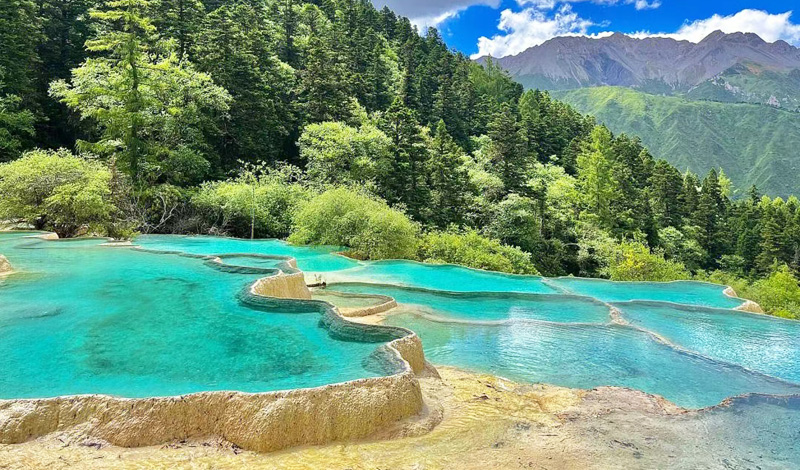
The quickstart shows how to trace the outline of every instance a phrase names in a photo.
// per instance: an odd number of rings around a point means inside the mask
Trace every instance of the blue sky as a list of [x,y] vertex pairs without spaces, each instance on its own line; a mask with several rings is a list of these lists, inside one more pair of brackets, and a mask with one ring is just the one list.
[[727,32],[755,32],[768,41],[784,40],[800,47],[800,11],[793,15],[792,10],[800,5],[796,0],[508,0],[372,0],[379,7],[385,5],[410,18],[420,27],[437,26],[450,46],[470,55],[491,54],[498,57],[515,54],[555,36],[572,34],[601,35],[616,31],[641,36],[664,35],[696,42],[717,28]]

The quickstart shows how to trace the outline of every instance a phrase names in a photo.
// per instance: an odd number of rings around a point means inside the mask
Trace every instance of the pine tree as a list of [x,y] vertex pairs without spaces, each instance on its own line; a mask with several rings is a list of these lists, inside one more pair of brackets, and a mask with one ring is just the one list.
[[194,44],[195,35],[199,32],[205,13],[205,8],[201,0],[157,0],[154,6],[154,25],[163,36],[174,39],[177,44],[178,61],[183,60]]
[[312,5],[306,5],[302,11],[303,23],[308,30],[308,34],[305,41],[306,45],[303,62],[303,68],[300,72],[299,99],[302,108],[306,123],[342,120],[348,116],[348,110],[346,104],[350,101],[346,91],[347,80],[344,65],[332,45],[332,25],[320,9]]
[[783,237],[785,225],[785,221],[781,217],[780,209],[777,204],[765,197],[761,204],[762,214],[760,228],[761,239],[759,244],[760,252],[756,260],[757,269],[763,274],[768,274],[772,269],[776,262],[782,263],[786,260],[783,259],[784,247],[784,241]]
[[612,203],[617,194],[618,184],[614,175],[612,148],[612,136],[610,131],[603,126],[597,126],[591,133],[589,140],[584,147],[577,160],[578,172],[578,177],[583,198],[586,203],[586,213],[602,227],[609,229],[614,225],[614,215],[611,211]]
[[428,152],[425,139],[420,126],[413,112],[403,104],[402,99],[396,98],[392,105],[382,116],[379,123],[379,127],[392,141],[391,151],[392,155],[392,173],[387,175],[387,180],[381,182],[384,197],[391,203],[401,203],[406,205],[410,214],[418,220],[425,220],[427,212],[430,208],[429,203],[429,197],[425,174],[428,158]]
[[488,152],[490,160],[493,165],[493,170],[500,178],[504,184],[506,193],[522,191],[524,183],[524,176],[528,166],[527,155],[527,144],[524,131],[521,127],[513,107],[505,102],[489,124],[488,135],[490,139],[490,144]]
[[83,147],[97,153],[115,156],[136,182],[166,179],[175,182],[197,181],[209,170],[209,163],[204,153],[204,127],[209,124],[208,117],[213,111],[224,112],[228,107],[229,96],[225,90],[215,85],[209,75],[196,72],[188,62],[179,62],[175,51],[169,48],[169,44],[159,43],[157,33],[149,17],[151,2],[147,0],[108,0],[104,10],[92,11],[92,17],[102,24],[97,37],[87,42],[87,50],[96,54],[73,71],[71,83],[59,81],[53,83],[50,93],[72,109],[97,122],[102,134],[101,140],[93,143],[84,143]]
[[437,125],[431,148],[431,155],[428,165],[430,177],[429,182],[431,193],[431,203],[434,210],[431,218],[433,223],[440,228],[445,228],[452,224],[460,225],[464,222],[467,209],[467,197],[469,186],[469,176],[462,162],[463,152],[448,133],[444,121],[440,120]]
[[275,55],[272,47],[277,28],[262,12],[244,4],[223,6],[208,15],[196,37],[196,43],[191,54],[198,59],[197,65],[199,69],[212,75],[219,84],[230,91],[233,98],[229,114],[229,125],[225,126],[219,145],[223,166],[231,168],[240,160],[250,161],[255,159],[273,161],[281,157],[295,120],[291,102],[291,94],[295,79],[293,71]]
[[652,174],[649,181],[650,194],[654,215],[660,228],[671,226],[678,228],[682,225],[682,213],[680,205],[680,197],[683,184],[683,179],[677,169],[664,160],[657,160],[654,165]]

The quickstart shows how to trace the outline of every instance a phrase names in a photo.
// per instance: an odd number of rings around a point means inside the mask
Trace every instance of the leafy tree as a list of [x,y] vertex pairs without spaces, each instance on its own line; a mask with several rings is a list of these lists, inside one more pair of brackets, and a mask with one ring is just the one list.
[[463,233],[434,232],[428,234],[423,238],[420,249],[420,259],[433,263],[446,263],[459,264],[474,268],[521,274],[539,274],[531,262],[531,255],[515,247],[504,245],[496,240],[484,237],[472,229]]
[[288,241],[293,243],[335,245],[349,247],[351,255],[366,259],[415,259],[418,241],[419,227],[400,211],[390,208],[385,202],[358,191],[342,187],[329,190],[314,198],[301,209],[294,218],[294,230]]
[[627,241],[619,244],[604,247],[601,251],[601,272],[614,281],[654,281],[661,282],[686,279],[690,279],[690,274],[682,263],[665,259],[663,254],[659,252],[652,252],[645,244],[634,241]]
[[[33,136],[34,132],[33,124],[34,122],[34,117],[33,113],[20,107],[21,99],[15,95],[4,95],[0,94],[0,162],[10,160],[19,155],[23,145],[23,141]],[[3,90],[2,74],[2,70],[0,70],[0,90]]]
[[351,127],[343,123],[334,122],[307,125],[299,141],[301,159],[305,161],[309,178],[314,181],[339,185],[346,184],[360,184],[386,180],[390,175],[389,165],[391,141],[384,133],[371,124],[365,124],[358,128]]
[[111,202],[111,172],[100,163],[76,156],[63,149],[58,151],[32,151],[17,160],[0,165],[0,215],[0,219],[28,223],[39,229],[53,230],[61,237],[73,236],[81,230],[99,231],[102,235],[111,232],[113,217],[117,209]]
[[204,220],[211,223],[211,229],[240,237],[277,238],[286,237],[290,235],[294,216],[305,202],[311,198],[311,191],[300,184],[295,184],[299,169],[289,167],[265,172],[255,171],[247,171],[236,178],[225,181],[209,182],[202,185],[191,201],[194,208],[203,215]]
[[542,242],[541,238],[542,234],[541,220],[535,200],[512,193],[497,205],[487,228],[486,233],[506,244],[519,247],[529,253],[538,253]]
[[94,120],[100,128],[102,136],[99,141],[82,146],[102,154],[115,156],[136,182],[162,180],[180,182],[196,181],[207,173],[209,164],[203,153],[204,141],[202,130],[208,127],[207,118],[213,113],[227,111],[229,96],[225,90],[215,85],[210,76],[198,72],[187,62],[180,62],[168,44],[157,43],[156,30],[146,15],[150,5],[149,0],[111,0],[106,3],[107,9],[90,13],[105,27],[100,29],[97,38],[87,42],[88,51],[104,55],[89,58],[78,68],[73,70],[71,83],[56,81],[51,88],[51,94],[84,117]]

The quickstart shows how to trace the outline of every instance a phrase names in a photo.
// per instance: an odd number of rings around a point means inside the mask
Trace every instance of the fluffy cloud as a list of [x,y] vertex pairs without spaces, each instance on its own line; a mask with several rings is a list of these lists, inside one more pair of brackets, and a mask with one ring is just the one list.
[[584,1],[591,1],[592,3],[604,5],[633,4],[637,10],[654,9],[661,6],[661,0],[517,0],[517,4],[521,6],[532,6],[539,9],[546,10],[554,9],[557,4],[562,3],[566,4],[573,3],[578,3]]
[[516,54],[558,36],[575,35],[586,35],[588,28],[595,25],[592,21],[582,18],[572,10],[569,5],[564,5],[552,14],[535,7],[529,7],[517,12],[507,9],[502,11],[498,27],[503,33],[496,35],[491,38],[481,37],[478,41],[478,53],[473,56],[475,58],[488,55],[495,57],[502,57]]
[[[519,11],[506,10],[502,12],[498,27],[503,32],[490,38],[480,37],[478,43],[478,53],[474,54],[474,58],[489,55],[500,57],[517,54],[529,48],[540,44],[553,37],[581,35],[595,37],[609,36],[612,32],[586,34],[590,27],[598,25],[590,20],[580,17],[567,4],[552,12],[554,0],[516,0],[525,7]],[[715,15],[709,18],[684,23],[676,32],[653,33],[648,31],[631,34],[635,37],[666,37],[694,42],[698,42],[716,30],[720,30],[726,33],[741,32],[755,33],[765,40],[771,42],[781,39],[796,45],[800,45],[800,25],[791,22],[792,12],[773,14],[761,10],[747,9],[728,16]],[[597,3],[615,4],[620,3],[634,4],[638,8],[656,8],[659,4],[658,0],[593,0]]]
[[501,0],[372,0],[374,5],[378,8],[387,6],[399,15],[408,17],[418,27],[423,30],[429,26],[437,26],[446,20],[455,17],[461,11],[475,5],[486,5],[495,8],[499,8]]
[[[725,33],[742,32],[748,32],[757,34],[766,41],[771,42],[783,40],[793,44],[800,44],[800,25],[791,22],[792,11],[780,14],[772,14],[761,10],[747,9],[729,16],[715,15],[709,18],[686,23],[675,33],[669,34],[654,34],[694,42],[698,42],[716,30],[720,30]],[[654,35],[646,33],[644,35]]]

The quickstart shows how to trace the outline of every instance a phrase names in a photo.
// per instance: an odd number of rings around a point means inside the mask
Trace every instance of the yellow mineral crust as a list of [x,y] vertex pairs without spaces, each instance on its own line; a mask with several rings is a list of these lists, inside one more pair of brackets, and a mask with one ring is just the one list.
[[262,278],[255,282],[251,288],[252,292],[257,295],[268,297],[287,299],[294,299],[311,300],[311,294],[305,282],[304,275],[302,272],[291,274],[287,274],[283,273],[279,275]]
[[[122,447],[150,446],[189,439],[222,439],[242,449],[265,452],[301,445],[319,444],[363,438],[421,412],[424,406],[419,381],[413,372],[424,370],[425,364],[421,341],[411,331],[407,336],[388,343],[389,353],[398,355],[406,371],[391,376],[370,378],[308,389],[251,394],[235,392],[205,392],[176,397],[160,397],[141,399],[128,399],[97,395],[62,397],[43,399],[0,400],[0,444],[19,444],[51,434],[78,436],[82,439],[95,440]],[[310,299],[311,295],[304,281],[303,273],[281,274],[259,280],[250,288],[254,294],[285,299]]]
[[[745,299],[744,303],[737,307],[733,309],[735,310],[745,312],[761,314],[765,313],[761,306],[757,303],[751,300],[747,300]],[[738,295],[732,287],[728,286],[724,291],[724,294],[729,297],[738,298]]]
[[[439,367],[441,378],[419,377],[425,400],[424,413],[389,426],[365,439],[348,442],[299,447],[266,454],[240,450],[225,439],[176,441],[159,447],[125,448],[109,446],[101,441],[75,439],[73,435],[55,433],[41,439],[14,446],[0,446],[0,468],[95,469],[246,469],[415,470],[458,470],[664,468],[666,463],[678,464],[678,468],[699,468],[691,465],[680,467],[680,462],[671,459],[687,457],[681,448],[669,444],[681,437],[682,424],[674,419],[685,413],[659,398],[626,389],[608,388],[585,391],[542,385],[526,385],[487,375],[475,374],[447,367]],[[694,457],[703,458],[705,454],[693,451],[697,442],[685,446]],[[685,439],[697,439],[688,434]]]
[[10,263],[7,259],[6,257],[1,254],[0,255],[0,277],[2,277],[10,274],[14,271]]

